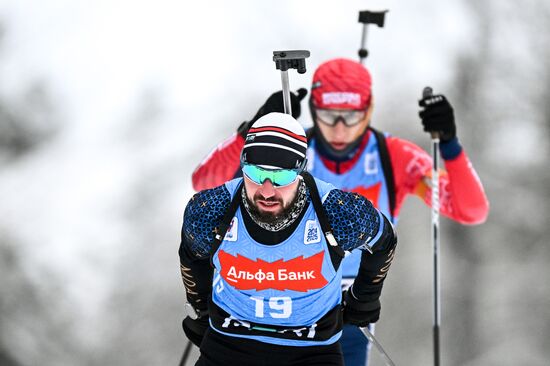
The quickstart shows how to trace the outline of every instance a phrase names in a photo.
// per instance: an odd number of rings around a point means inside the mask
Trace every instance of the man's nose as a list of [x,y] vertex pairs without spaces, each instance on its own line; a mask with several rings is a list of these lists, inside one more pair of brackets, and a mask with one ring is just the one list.
[[333,127],[333,133],[337,136],[344,136],[347,130],[347,125],[346,127],[345,122],[341,117],[339,118],[338,118]]
[[275,188],[270,179],[266,179],[262,184],[260,188],[260,192],[263,197],[267,199],[268,198],[273,197],[275,194]]

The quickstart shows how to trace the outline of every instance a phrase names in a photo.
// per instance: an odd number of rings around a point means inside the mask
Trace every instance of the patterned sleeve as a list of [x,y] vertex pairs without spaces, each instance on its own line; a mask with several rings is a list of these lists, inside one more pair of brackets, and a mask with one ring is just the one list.
[[202,191],[194,195],[189,202],[185,210],[182,231],[182,244],[189,246],[190,251],[195,258],[207,258],[210,254],[210,249],[219,226],[231,202],[231,196],[224,184],[218,187]]
[[334,188],[328,195],[323,203],[336,240],[344,250],[349,251],[357,248],[371,250],[379,241],[384,230],[384,220],[382,214],[374,207],[370,201],[357,193],[345,192]]

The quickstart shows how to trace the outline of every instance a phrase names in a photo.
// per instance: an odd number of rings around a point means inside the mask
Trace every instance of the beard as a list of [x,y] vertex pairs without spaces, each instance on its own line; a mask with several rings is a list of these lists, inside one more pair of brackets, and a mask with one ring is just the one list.
[[[275,225],[285,220],[293,209],[299,197],[299,194],[296,194],[292,201],[285,206],[282,199],[277,199],[273,198],[267,199],[257,192],[252,201],[247,196],[246,198],[248,205],[249,213],[254,217],[264,223],[270,225]],[[275,202],[279,203],[282,209],[279,213],[261,211],[258,207],[256,203],[259,200],[263,200],[267,202]]]

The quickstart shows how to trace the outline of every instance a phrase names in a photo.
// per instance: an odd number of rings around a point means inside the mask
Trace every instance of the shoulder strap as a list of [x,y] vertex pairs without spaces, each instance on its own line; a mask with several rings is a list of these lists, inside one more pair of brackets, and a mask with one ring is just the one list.
[[325,210],[322,204],[320,195],[316,184],[312,175],[304,170],[301,174],[307,187],[310,192],[310,196],[322,230],[329,245],[328,244],[329,251],[334,268],[338,270],[341,261],[345,255],[344,251],[337,242],[332,232],[331,226],[326,216]]
[[[339,245],[334,237],[330,224],[326,216],[326,213],[322,205],[321,198],[313,177],[309,173],[304,171],[301,174],[308,189],[309,189],[313,205],[323,232],[327,240],[332,263],[336,271],[345,255],[344,251]],[[241,202],[243,185],[242,181],[235,193],[231,202],[218,228],[214,242],[211,247],[211,255],[210,253],[211,265],[213,256],[219,248],[230,226],[232,220]]]
[[390,214],[393,222],[396,202],[395,184],[393,172],[390,155],[387,147],[386,138],[383,133],[371,127],[368,128],[375,134],[378,144],[378,148],[382,165],[383,172],[387,185],[390,210]]
[[241,182],[239,186],[236,190],[228,209],[225,214],[217,230],[214,240],[214,242],[211,246],[210,258],[211,260],[211,265],[213,256],[216,252],[221,244],[229,228],[242,199],[242,195],[243,183]]
[[314,127],[312,127],[306,130],[306,136],[308,143],[309,144],[314,135]]

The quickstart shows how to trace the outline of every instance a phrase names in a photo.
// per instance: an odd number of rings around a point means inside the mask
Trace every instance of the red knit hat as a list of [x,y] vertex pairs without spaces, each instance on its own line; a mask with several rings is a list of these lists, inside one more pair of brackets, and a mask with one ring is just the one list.
[[368,70],[358,62],[347,59],[340,58],[327,61],[320,65],[314,73],[311,91],[312,102],[315,107],[325,109],[347,109],[364,110],[370,105],[371,97],[371,76]]

